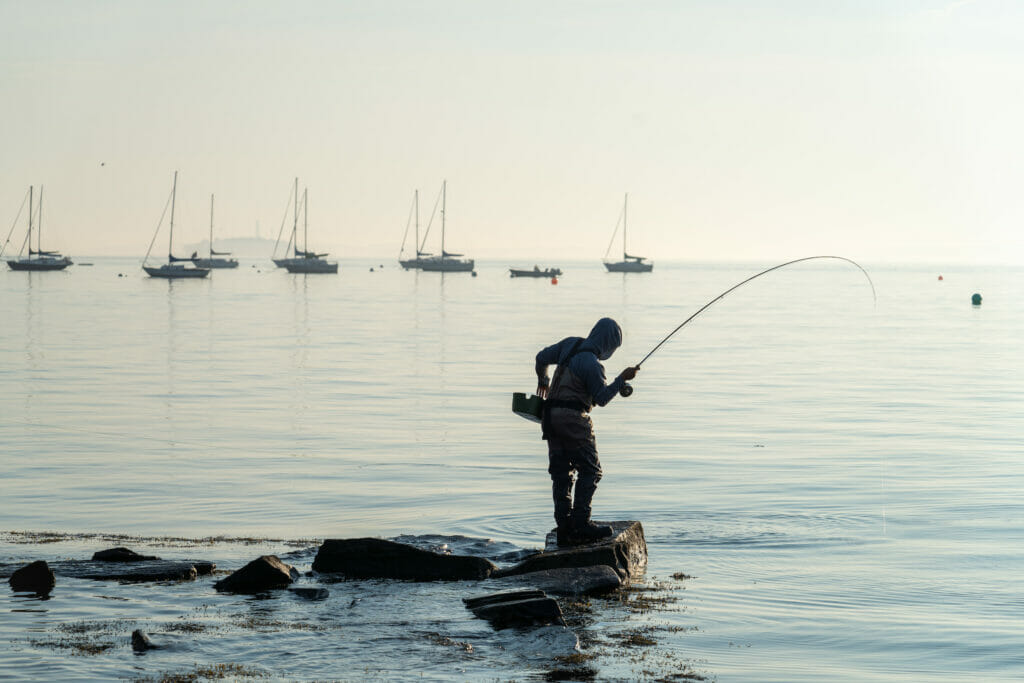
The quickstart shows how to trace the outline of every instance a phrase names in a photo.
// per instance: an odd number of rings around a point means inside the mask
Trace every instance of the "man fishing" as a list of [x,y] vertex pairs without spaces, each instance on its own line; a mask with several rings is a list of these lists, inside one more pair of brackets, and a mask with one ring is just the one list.
[[[595,438],[589,413],[594,405],[604,406],[622,389],[626,381],[634,378],[639,368],[627,366],[612,383],[606,385],[604,368],[600,361],[607,360],[621,344],[623,334],[618,324],[610,318],[602,318],[594,326],[587,338],[569,337],[543,349],[537,354],[535,367],[538,380],[537,395],[546,398],[542,419],[543,438],[548,441],[549,462],[558,545],[569,545],[598,540],[612,535],[612,527],[593,524],[591,520],[592,499],[602,474]],[[550,387],[547,369],[552,363],[557,365]]]

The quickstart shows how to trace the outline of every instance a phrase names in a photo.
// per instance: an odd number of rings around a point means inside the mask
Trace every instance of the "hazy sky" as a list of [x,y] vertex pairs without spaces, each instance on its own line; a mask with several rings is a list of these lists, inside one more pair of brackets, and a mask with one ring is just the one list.
[[179,170],[176,243],[199,242],[207,235],[210,194],[216,194],[216,235],[276,237],[295,176],[309,192],[310,246],[341,256],[397,256],[415,188],[419,188],[424,224],[444,178],[448,181],[448,248],[471,256],[545,263],[573,257],[601,260],[629,191],[630,251],[658,259],[775,260],[832,252],[865,261],[1024,262],[1024,4],[1016,0],[712,1],[362,0],[358,2],[0,0],[0,240],[7,235],[29,184],[45,186],[44,245],[72,254],[144,255]]

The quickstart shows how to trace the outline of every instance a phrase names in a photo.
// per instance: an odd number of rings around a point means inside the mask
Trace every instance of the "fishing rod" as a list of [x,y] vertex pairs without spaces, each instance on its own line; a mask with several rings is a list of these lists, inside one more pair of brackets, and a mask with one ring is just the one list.
[[[711,306],[722,299],[730,293],[755,279],[774,271],[797,263],[819,259],[832,259],[844,261],[858,268],[867,279],[871,289],[874,302],[877,303],[877,296],[871,277],[864,268],[854,261],[846,257],[830,255],[818,255],[793,260],[769,268],[749,277],[726,290],[700,308],[663,338],[642,360],[634,366],[637,370],[645,362],[663,345],[686,325]],[[633,392],[633,387],[625,382],[619,392],[624,397],[630,396]]]

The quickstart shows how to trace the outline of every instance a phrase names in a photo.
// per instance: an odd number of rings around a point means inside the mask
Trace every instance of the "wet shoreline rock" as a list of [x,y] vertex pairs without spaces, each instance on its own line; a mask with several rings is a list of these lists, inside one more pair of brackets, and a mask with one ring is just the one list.
[[194,560],[163,560],[117,561],[69,560],[54,563],[55,570],[58,575],[72,578],[129,583],[168,581],[191,581],[200,576],[211,574],[216,566],[213,562]]
[[118,547],[95,552],[92,557],[92,561],[113,562],[126,562],[157,561],[162,559],[154,556],[141,555],[125,547]]
[[527,558],[514,566],[494,573],[493,578],[502,578],[547,570],[607,566],[614,569],[624,584],[642,575],[647,565],[647,548],[642,525],[637,521],[617,521],[613,522],[599,522],[613,527],[613,534],[610,538],[587,544],[564,547],[555,544],[553,532],[548,535],[545,550]]
[[12,590],[16,592],[30,592],[39,595],[48,595],[55,586],[55,575],[45,560],[38,560],[14,571],[8,580]]
[[358,538],[354,539],[327,539],[321,546],[312,565],[313,572],[325,574],[342,574],[348,578],[376,578],[418,581],[449,581],[483,579],[488,578],[497,570],[497,566],[485,558],[435,553],[402,543],[374,538]]
[[495,579],[495,581],[531,586],[550,594],[561,596],[576,597],[583,595],[603,595],[619,589],[623,584],[621,577],[612,567],[605,565],[583,567],[566,567],[542,570],[518,574],[505,575]]
[[283,563],[276,555],[264,555],[252,561],[223,579],[216,582],[214,587],[217,591],[250,594],[262,593],[273,589],[286,588],[293,582],[298,573],[293,566]]
[[464,605],[478,617],[487,620],[497,629],[516,627],[551,625],[565,625],[561,610],[557,602],[539,590],[527,590],[501,593],[463,599]]

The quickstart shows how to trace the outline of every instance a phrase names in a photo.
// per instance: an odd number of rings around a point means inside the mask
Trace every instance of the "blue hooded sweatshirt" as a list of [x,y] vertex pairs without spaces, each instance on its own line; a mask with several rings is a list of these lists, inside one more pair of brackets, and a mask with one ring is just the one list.
[[616,395],[625,381],[617,377],[611,384],[605,385],[606,376],[600,360],[607,360],[622,343],[622,332],[618,324],[612,318],[602,318],[594,326],[586,339],[578,337],[568,337],[555,344],[542,349],[537,355],[535,368],[540,384],[548,385],[547,369],[549,365],[562,364],[577,342],[582,340],[575,355],[569,360],[568,368],[574,375],[582,380],[596,405],[604,406]]

